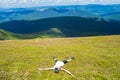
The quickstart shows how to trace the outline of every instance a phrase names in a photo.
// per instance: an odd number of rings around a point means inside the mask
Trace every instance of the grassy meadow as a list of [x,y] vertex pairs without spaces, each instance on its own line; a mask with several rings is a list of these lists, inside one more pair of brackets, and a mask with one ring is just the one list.
[[72,61],[70,63],[66,63],[64,67],[77,77],[78,80],[120,80],[120,35],[115,35],[113,36],[107,36],[87,37],[67,38],[49,38],[41,39],[39,38],[27,40],[8,40],[0,41],[0,80],[75,80],[71,76],[62,71],[61,72],[57,74],[52,71],[38,71],[37,68],[45,68],[54,66],[54,61],[51,57],[55,56],[60,60],[62,60],[70,58],[71,56],[75,56],[76,58]]

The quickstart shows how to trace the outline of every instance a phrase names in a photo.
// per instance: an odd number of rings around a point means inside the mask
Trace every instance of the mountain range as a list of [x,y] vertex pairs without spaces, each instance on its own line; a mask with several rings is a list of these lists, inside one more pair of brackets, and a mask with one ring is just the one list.
[[72,16],[87,17],[100,17],[108,20],[111,19],[120,20],[120,17],[116,15],[120,15],[120,6],[119,4],[113,5],[100,5],[92,4],[90,5],[76,5],[60,6],[46,6],[40,7],[24,8],[4,8],[6,9],[1,8],[0,11],[0,20],[1,24],[3,22],[14,20],[32,20],[41,19],[54,17],[67,16]]
[[44,7],[28,8],[24,8],[8,9],[4,10],[6,9],[4,9],[0,11],[1,18],[0,16],[1,22],[4,22],[14,20],[23,20],[21,19],[26,20],[32,20],[41,19],[54,17],[67,16],[74,16],[89,17],[95,17],[96,15],[90,12],[84,11],[85,10],[76,9],[77,6],[55,6],[51,7]]
[[58,37],[56,36],[63,37],[74,37],[87,36],[106,35],[120,34],[120,23],[118,22],[110,22],[106,21],[103,19],[96,18],[92,18],[76,17],[65,16],[63,17],[58,17],[50,18],[35,20],[17,20],[6,22],[0,24],[0,28],[5,30],[11,32],[19,34],[32,34],[36,35],[35,37],[47,36],[50,37]]
[[39,38],[48,37],[71,37],[88,36],[107,35],[120,34],[120,9],[119,11],[120,5],[70,5],[68,6],[46,6],[42,7],[24,8],[11,8],[5,9],[1,8],[0,11],[0,37],[2,36],[7,36],[0,39],[27,39],[41,37]]

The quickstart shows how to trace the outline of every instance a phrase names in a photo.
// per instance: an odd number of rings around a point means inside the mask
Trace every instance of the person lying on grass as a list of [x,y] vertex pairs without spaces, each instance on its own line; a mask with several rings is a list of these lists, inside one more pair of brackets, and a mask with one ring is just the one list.
[[38,70],[54,70],[55,73],[59,73],[60,70],[63,70],[64,71],[73,77],[75,77],[71,72],[63,68],[65,67],[63,67],[64,65],[65,64],[74,59],[75,59],[75,57],[71,57],[71,58],[67,60],[59,61],[55,58],[57,57],[53,57],[53,58],[55,62],[55,63],[54,67],[50,68],[38,68]]

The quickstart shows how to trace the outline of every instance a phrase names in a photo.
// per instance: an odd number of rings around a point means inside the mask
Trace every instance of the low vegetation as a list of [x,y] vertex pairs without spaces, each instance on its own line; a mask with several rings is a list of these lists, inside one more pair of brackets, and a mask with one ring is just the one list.
[[114,36],[108,36],[88,37],[68,38],[51,38],[53,39],[47,38],[43,39],[39,38],[28,40],[8,40],[0,41],[0,80],[74,80],[74,78],[64,72],[60,71],[61,72],[57,74],[52,71],[38,71],[37,68],[41,68],[50,67],[54,66],[54,62],[52,58],[52,56],[56,56],[60,60],[66,59],[71,57],[72,56],[76,56],[75,60],[74,60],[69,63],[65,65],[65,68],[72,72],[78,79],[79,80],[119,80],[120,78],[120,35]]
[[59,38],[57,37],[61,38],[59,37],[65,37],[63,33],[58,29],[56,28],[50,28],[52,29],[48,30],[42,32],[29,34],[22,34],[14,33],[7,31],[6,31],[2,29],[0,29],[0,40],[15,40],[24,39],[28,39],[41,38]]

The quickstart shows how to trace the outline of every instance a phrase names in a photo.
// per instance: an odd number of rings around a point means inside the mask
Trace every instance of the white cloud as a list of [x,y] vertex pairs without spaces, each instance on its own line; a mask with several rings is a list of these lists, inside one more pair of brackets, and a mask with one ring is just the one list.
[[94,1],[96,0],[92,0],[90,1]]
[[96,4],[94,3],[101,4],[118,4],[119,3],[120,5],[120,0],[0,0],[0,6],[3,7],[21,7],[19,6],[23,7],[21,6],[25,7],[32,6],[36,6],[51,5],[58,5],[73,4]]
[[19,3],[27,3],[29,1],[25,0],[20,0]]
[[72,0],[76,2],[80,0]]
[[63,2],[63,0],[57,0],[54,2],[59,3]]

